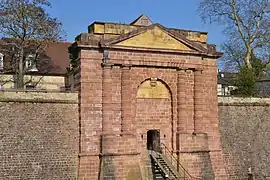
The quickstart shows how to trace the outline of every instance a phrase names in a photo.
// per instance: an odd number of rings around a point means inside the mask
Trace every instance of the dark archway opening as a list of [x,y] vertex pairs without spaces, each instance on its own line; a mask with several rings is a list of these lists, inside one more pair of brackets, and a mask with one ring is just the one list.
[[161,152],[160,138],[160,134],[159,130],[151,130],[147,131],[147,148],[148,150],[152,150],[157,152]]

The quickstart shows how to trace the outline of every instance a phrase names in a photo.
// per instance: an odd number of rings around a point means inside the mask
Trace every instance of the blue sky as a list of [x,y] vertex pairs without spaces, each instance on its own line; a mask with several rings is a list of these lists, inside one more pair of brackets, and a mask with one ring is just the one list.
[[49,11],[51,15],[59,18],[63,22],[65,31],[67,32],[67,41],[73,41],[76,36],[82,32],[87,32],[87,26],[94,21],[100,21],[122,23],[129,23],[137,18],[140,14],[147,14],[154,23],[159,23],[167,27],[204,31],[209,32],[209,37],[208,42],[219,45],[225,40],[225,38],[222,33],[222,27],[215,24],[203,24],[197,11],[198,4],[201,0],[51,0],[52,4],[52,8]]

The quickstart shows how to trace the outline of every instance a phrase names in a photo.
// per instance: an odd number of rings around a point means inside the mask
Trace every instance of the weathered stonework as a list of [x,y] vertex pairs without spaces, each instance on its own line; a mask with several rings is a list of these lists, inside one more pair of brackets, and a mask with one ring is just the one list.
[[75,180],[77,177],[79,132],[78,115],[78,93],[23,92],[12,92],[0,91],[0,179],[7,180],[21,180],[25,179],[30,180]]
[[221,144],[223,151],[226,164],[226,170],[229,174],[229,178],[233,180],[240,179],[248,179],[248,173],[251,173],[255,179],[261,180],[270,179],[270,160],[269,156],[270,152],[270,148],[269,144],[270,140],[270,134],[269,130],[270,126],[270,98],[241,98],[219,97],[219,118],[221,137]]
[[[108,23],[94,23],[89,28],[89,33],[85,33],[78,36],[70,51],[78,55],[73,75],[75,89],[79,90],[80,133],[80,146],[78,179],[90,180],[97,179],[104,179],[131,180],[146,179],[152,174],[147,172],[147,150],[146,143],[148,130],[159,130],[161,143],[165,144],[178,158],[192,176],[197,176],[206,179],[227,179],[219,139],[217,90],[216,59],[222,55],[215,51],[214,46],[206,44],[205,33],[184,31],[166,28],[158,24],[153,24],[146,26],[123,25]],[[190,38],[193,33],[199,37],[198,42]]]
[[[142,178],[151,180],[152,175],[148,168],[150,163],[145,152],[147,137],[145,133],[148,129],[160,129],[161,138],[162,142],[170,146],[175,145],[176,151],[181,152],[179,158],[182,164],[192,172],[201,175],[206,179],[216,178],[215,170],[213,164],[219,161],[221,156],[209,148],[209,137],[207,133],[184,133],[184,129],[194,129],[194,124],[187,124],[181,119],[187,119],[189,113],[177,113],[177,121],[176,132],[183,132],[176,134],[177,143],[171,143],[171,133],[172,99],[167,97],[161,98],[137,98],[136,105],[136,122],[137,136],[134,142],[133,134],[107,134],[102,137],[102,151],[96,154],[80,153],[80,162],[77,161],[79,144],[79,129],[78,99],[76,93],[43,92],[12,92],[0,91],[0,174],[0,178],[13,180],[18,179],[87,179],[91,176],[98,177],[101,172],[103,180],[109,177],[122,177],[123,169],[128,168],[125,179],[138,179]],[[221,134],[221,145],[224,155],[226,172],[232,180],[248,178],[248,168],[256,179],[268,179],[270,172],[269,166],[270,139],[269,130],[270,98],[237,98],[221,97],[219,101],[219,127]],[[113,126],[108,127],[117,132],[123,132],[130,131],[130,123],[115,119]],[[181,105],[187,100],[183,100],[176,105],[183,109],[189,109]],[[185,71],[180,71],[177,77],[182,77]],[[98,165],[101,157],[103,159],[102,166]],[[185,82],[180,78],[178,82],[181,84]],[[121,101],[121,108],[127,102]],[[184,92],[179,87],[176,92]],[[89,142],[88,149],[94,146]],[[127,105],[125,111],[129,110]],[[121,94],[121,98],[126,97]]]

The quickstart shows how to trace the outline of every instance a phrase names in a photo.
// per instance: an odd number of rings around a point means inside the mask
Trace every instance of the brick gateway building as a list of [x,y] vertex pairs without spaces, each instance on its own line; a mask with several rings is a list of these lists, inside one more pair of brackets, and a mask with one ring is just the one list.
[[[95,22],[88,27],[88,33],[82,33],[77,37],[75,42],[70,48],[73,60],[73,77],[72,86],[79,91],[80,109],[80,145],[78,179],[134,180],[145,179],[151,179],[156,176],[155,171],[160,171],[161,176],[170,176],[170,173],[162,172],[162,163],[157,161],[161,151],[173,154],[171,158],[177,161],[167,161],[168,167],[177,169],[179,174],[189,178],[198,177],[205,179],[227,179],[221,150],[218,123],[217,74],[216,59],[220,57],[222,53],[216,52],[215,45],[207,44],[207,33],[167,28],[159,24],[153,24],[147,16],[142,15],[129,25],[99,22]],[[185,172],[181,165],[187,170]]]

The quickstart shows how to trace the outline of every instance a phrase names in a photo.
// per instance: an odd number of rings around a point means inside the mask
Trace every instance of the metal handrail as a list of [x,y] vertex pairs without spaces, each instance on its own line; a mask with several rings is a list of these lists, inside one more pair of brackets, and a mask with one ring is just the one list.
[[166,172],[162,166],[153,154],[153,150],[152,152],[151,150],[150,155],[157,164],[161,170],[162,176],[166,178],[170,177],[169,176]]
[[184,179],[188,178],[189,179],[195,179],[202,180],[202,178],[197,177],[193,177],[183,166],[176,158],[173,154],[173,152],[163,143],[160,144],[165,147],[164,148],[165,152],[164,150],[165,156],[167,151],[167,153],[171,158],[171,160],[174,160],[176,162],[177,166],[178,166],[183,170],[184,174]]

